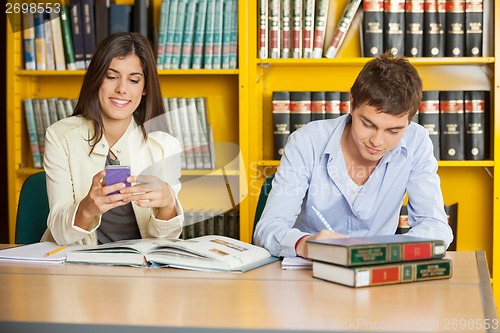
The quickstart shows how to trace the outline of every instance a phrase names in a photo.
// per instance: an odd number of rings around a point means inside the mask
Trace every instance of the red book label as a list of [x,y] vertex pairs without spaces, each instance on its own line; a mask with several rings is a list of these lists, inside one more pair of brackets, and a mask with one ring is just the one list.
[[400,280],[400,271],[399,266],[395,265],[397,266],[389,267],[377,268],[375,267],[371,269],[371,279],[370,283],[371,285],[382,284],[393,282],[399,282]]
[[428,243],[413,243],[409,244],[403,244],[402,249],[402,260],[407,261],[415,260],[431,258],[433,257],[432,250],[432,245]]

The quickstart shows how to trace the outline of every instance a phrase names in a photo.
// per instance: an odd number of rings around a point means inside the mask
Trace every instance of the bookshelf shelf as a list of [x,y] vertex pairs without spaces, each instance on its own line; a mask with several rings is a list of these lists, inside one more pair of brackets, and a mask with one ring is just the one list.
[[[239,75],[239,69],[228,69],[226,70],[159,70],[158,73],[160,76],[175,75],[235,75]],[[85,74],[85,70],[75,70],[55,71],[29,70],[17,70],[15,75],[22,76],[82,76]]]

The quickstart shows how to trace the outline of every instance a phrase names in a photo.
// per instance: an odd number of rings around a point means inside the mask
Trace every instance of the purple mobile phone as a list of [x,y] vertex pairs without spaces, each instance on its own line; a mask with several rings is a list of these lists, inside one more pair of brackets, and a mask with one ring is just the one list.
[[[104,179],[105,185],[107,186],[119,183],[124,183],[127,187],[132,185],[125,180],[131,175],[130,168],[129,166],[111,165],[105,166],[106,175]],[[109,195],[116,194],[120,192],[116,191],[108,194]]]

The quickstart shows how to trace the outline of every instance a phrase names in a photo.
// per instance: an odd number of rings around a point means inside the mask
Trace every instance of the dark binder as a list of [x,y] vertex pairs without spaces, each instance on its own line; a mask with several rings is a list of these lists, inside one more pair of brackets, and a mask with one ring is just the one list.
[[440,126],[439,122],[440,118],[439,103],[439,91],[424,91],[423,93],[422,100],[419,107],[419,124],[428,130],[430,139],[431,139],[433,146],[433,152],[436,159],[439,160],[440,158]]
[[363,0],[363,57],[376,57],[382,54],[384,46],[383,41],[384,13],[383,0]]
[[277,91],[272,93],[272,103],[273,123],[274,129],[273,133],[274,143],[274,160],[280,160],[283,154],[283,150],[287,140],[290,133],[290,93],[287,91]]
[[405,7],[405,50],[404,54],[408,57],[423,57],[423,38],[424,16],[424,0],[406,0]]
[[464,136],[464,91],[440,91],[440,146],[441,147],[440,154],[441,160],[464,160]]
[[465,113],[465,160],[483,160],[488,159],[488,131],[486,118],[489,113],[488,100],[489,92],[485,91],[464,91]]
[[445,43],[446,47],[445,56],[452,57],[460,57],[464,56],[465,42],[465,0],[448,0],[446,4],[446,26]]

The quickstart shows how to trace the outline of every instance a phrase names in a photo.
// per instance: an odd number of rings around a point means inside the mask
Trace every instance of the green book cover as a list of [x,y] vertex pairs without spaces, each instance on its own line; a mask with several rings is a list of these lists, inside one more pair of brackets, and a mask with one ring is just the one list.
[[65,57],[66,61],[67,69],[72,70],[76,70],[76,61],[73,46],[72,35],[69,16],[68,11],[66,6],[62,5],[61,8],[61,13],[60,17],[61,23],[61,28],[63,40],[63,44]]

